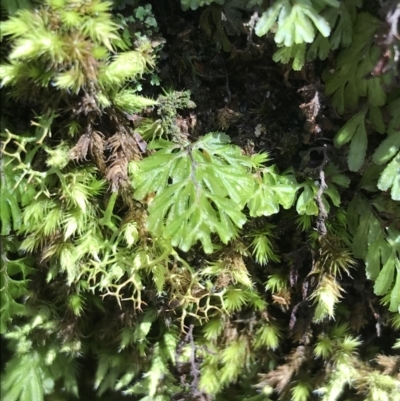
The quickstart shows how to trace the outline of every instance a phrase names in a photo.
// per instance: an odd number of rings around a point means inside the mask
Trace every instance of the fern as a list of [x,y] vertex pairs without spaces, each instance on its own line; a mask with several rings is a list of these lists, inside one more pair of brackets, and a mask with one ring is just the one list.
[[321,16],[325,18],[332,29],[331,34],[326,38],[320,32],[307,51],[307,61],[313,60],[317,57],[323,60],[326,59],[330,50],[335,50],[341,47],[347,47],[351,45],[353,33],[353,24],[356,17],[356,8],[362,6],[362,1],[347,0],[340,2],[339,7],[328,7],[322,11]]
[[[400,181],[398,173],[400,166],[400,151],[387,166],[382,173],[379,179],[378,184],[378,188],[382,191],[387,191],[391,188],[391,196],[394,201],[400,201]],[[387,147],[387,142],[383,145]]]
[[[335,0],[329,1],[320,0],[316,1],[310,0],[299,1],[295,2],[291,0],[277,0],[262,15],[255,27],[255,33],[259,36],[264,36],[271,30],[274,34],[274,39],[280,49],[273,55],[273,60],[277,62],[287,63],[293,58],[293,70],[300,70],[304,65],[306,57],[306,43],[313,43],[313,45],[308,53],[308,58],[314,58],[314,53],[318,52],[321,59],[325,58],[329,49],[329,42],[326,38],[330,35],[331,29],[335,24],[335,17],[330,15],[336,11],[331,11],[339,7],[340,3]],[[328,11],[325,16],[321,11],[328,5]],[[340,32],[341,26],[339,26],[335,32]],[[315,41],[317,32],[319,35]],[[314,49],[319,46],[319,50]],[[325,50],[321,50],[324,46]]]
[[[399,311],[399,293],[398,262],[400,255],[398,244],[400,236],[399,232],[394,227],[390,227],[386,230],[382,229],[379,219],[373,214],[373,210],[369,204],[362,198],[356,195],[350,204],[348,213],[353,213],[354,208],[359,208],[364,213],[358,218],[357,213],[350,222],[350,226],[354,233],[353,248],[353,252],[356,257],[364,258],[366,262],[366,269],[367,277],[375,281],[374,290],[376,294],[381,295],[391,294],[389,310],[394,311]],[[379,200],[374,205],[379,208]]]
[[348,162],[350,171],[358,171],[363,166],[366,154],[368,142],[367,134],[365,126],[365,120],[366,110],[359,112],[355,115],[339,130],[334,139],[335,146],[339,148],[345,144],[351,142],[348,158]]
[[381,85],[382,77],[374,77],[368,80],[364,77],[373,69],[379,54],[379,49],[375,46],[371,46],[371,39],[380,26],[380,22],[369,14],[363,13],[359,13],[354,28],[353,38],[351,46],[341,51],[338,57],[336,69],[333,74],[327,72],[323,75],[326,83],[326,92],[331,95],[333,104],[341,115],[346,111],[353,111],[357,106],[360,98],[368,95],[368,103],[372,106],[381,106],[385,104],[386,99],[386,95]]
[[[13,154],[4,154],[1,159],[0,164],[1,183],[2,193],[0,200],[1,208],[0,207],[1,235],[9,235],[12,231],[16,232],[21,228],[22,220],[22,216],[21,207],[28,205],[36,194],[34,186],[30,184],[26,177],[26,174],[15,161],[13,156],[20,158],[25,144],[22,141],[20,149]],[[3,152],[6,145],[11,138],[12,134],[7,132],[8,139],[3,144]]]
[[205,251],[210,254],[213,249],[211,234],[216,232],[224,243],[235,237],[238,228],[242,227],[247,218],[241,211],[254,186],[254,181],[249,171],[252,166],[251,160],[241,155],[239,149],[230,145],[227,137],[221,133],[209,134],[195,144],[183,146],[167,141],[158,141],[152,144],[151,148],[159,149],[156,153],[141,162],[139,172],[133,181],[136,199],[142,199],[147,195],[154,192],[155,196],[149,207],[149,229],[157,236],[163,236],[172,240],[172,244],[186,251],[199,239],[202,243]]
[[191,9],[191,10],[195,10],[199,7],[201,7],[205,5],[209,5],[213,3],[219,4],[223,4],[225,0],[181,0],[181,6],[184,11]]
[[399,119],[398,115],[395,111],[400,105],[400,99],[398,98],[389,104],[388,108],[392,117],[389,123],[387,131],[388,135],[381,143],[375,151],[373,155],[373,162],[378,165],[388,164],[381,174],[377,186],[381,191],[388,191],[391,187],[391,198],[396,201],[400,200],[400,186],[399,177],[397,173],[398,171],[400,160],[400,154],[398,151],[400,147],[399,132]]
[[[330,27],[326,20],[317,14],[311,1],[303,1],[294,3],[289,0],[278,0],[262,16],[258,22],[256,28],[256,34],[260,36],[265,35],[271,28],[278,17],[278,26],[275,35],[275,40],[278,44],[282,43],[287,47],[291,47],[294,43],[299,44],[304,42],[311,43],[315,37],[315,27],[320,31],[322,35],[326,37],[330,34]],[[335,1],[321,1],[320,4],[327,3],[336,7],[340,4]]]
[[[212,5],[203,11],[200,24],[226,50],[234,50],[227,27],[234,24],[248,34],[248,49],[264,51],[263,39],[250,43],[253,27],[260,36],[270,34],[279,48],[272,58],[301,69],[306,61],[329,58],[324,78],[335,108],[346,120],[334,138],[335,151],[329,143],[316,149],[324,159],[319,166],[312,168],[311,147],[298,168],[280,172],[266,153],[252,154],[251,146],[242,151],[223,133],[213,132],[199,138],[200,124],[195,127],[196,110],[188,117],[187,109],[196,108],[188,91],[167,90],[154,100],[140,94],[141,79],[157,72],[158,29],[148,4],[136,8],[134,1],[116,1],[125,14],[112,18],[112,3],[96,0],[48,0],[32,8],[19,0],[20,11],[4,3],[11,17],[5,22],[2,33],[7,55],[0,66],[2,85],[17,107],[24,100],[36,114],[29,129],[21,132],[2,120],[1,200],[2,246],[0,330],[13,353],[1,382],[7,401],[68,397],[87,398],[92,387],[100,398],[129,396],[146,401],[181,399],[236,399],[257,401],[280,398],[305,401],[319,394],[322,400],[336,401],[341,398],[397,401],[397,356],[375,354],[381,330],[390,341],[387,347],[399,348],[399,339],[392,335],[399,327],[400,298],[399,193],[398,93],[390,88],[390,72],[366,77],[383,60],[393,70],[397,43],[387,44],[373,37],[385,28],[381,20],[359,11],[360,0],[278,0],[274,2],[234,0],[181,0],[183,10]],[[237,48],[228,62],[239,66],[251,52]],[[342,155],[349,144],[348,170]],[[294,167],[303,155],[292,152]],[[183,57],[193,57],[192,52],[183,47]],[[307,77],[316,88],[319,77]],[[253,13],[250,22],[243,21],[249,11]],[[272,130],[269,141],[277,141]],[[201,63],[209,56],[205,50]]]
[[[19,197],[16,193],[15,183],[13,186],[13,182],[18,181],[18,176],[16,177],[12,174],[12,170],[13,169],[9,168],[2,172],[2,180],[1,184],[3,193],[0,201],[1,205],[1,235],[8,235],[12,231],[16,231],[20,228],[21,224],[21,212],[19,202],[21,195]],[[3,158],[1,162],[4,162]]]
[[257,178],[256,183],[249,200],[247,203],[251,217],[268,216],[279,212],[279,206],[282,205],[285,209],[289,209],[294,203],[296,192],[299,187],[293,175],[289,173],[279,175],[274,166],[269,168],[261,169]]
[[263,265],[267,264],[269,261],[278,262],[280,259],[278,255],[274,251],[272,242],[269,237],[273,237],[273,231],[274,225],[268,224],[261,230],[255,230],[246,236],[253,239],[250,245],[253,255],[258,264]]
[[3,390],[6,391],[5,399],[8,401],[29,401],[33,399],[40,401],[44,399],[44,395],[50,393],[54,384],[54,383],[39,353],[34,351],[34,352],[16,358],[8,363],[6,373],[2,381]]
[[32,259],[28,257],[14,259],[11,255],[17,251],[17,246],[18,242],[11,238],[6,239],[2,239],[2,264],[0,272],[0,276],[1,294],[0,292],[1,306],[0,333],[5,335],[13,319],[17,316],[29,315],[29,312],[21,300],[29,294],[28,290],[29,276],[35,271],[32,267]]

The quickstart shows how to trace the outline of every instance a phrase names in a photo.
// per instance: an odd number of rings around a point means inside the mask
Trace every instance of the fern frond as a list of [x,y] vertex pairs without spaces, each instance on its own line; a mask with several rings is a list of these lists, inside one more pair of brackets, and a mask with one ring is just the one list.
[[[48,371],[41,356],[37,351],[34,351],[21,356],[16,356],[7,364],[5,374],[2,380],[2,389],[6,392],[8,400],[17,401],[28,401],[34,399],[39,401],[43,401],[45,393],[50,393],[55,383]],[[43,380],[47,380],[46,386]]]
[[211,233],[217,233],[225,244],[235,236],[238,230],[247,221],[242,211],[245,202],[255,183],[247,168],[251,168],[251,161],[240,153],[239,149],[229,144],[228,138],[219,132],[207,135],[194,144],[182,147],[174,143],[162,140],[151,145],[161,150],[140,162],[140,170],[133,182],[135,189],[135,198],[140,200],[150,193],[157,193],[149,207],[148,229],[157,236],[163,236],[172,240],[172,244],[186,251],[199,239],[203,245],[206,253],[212,252]]

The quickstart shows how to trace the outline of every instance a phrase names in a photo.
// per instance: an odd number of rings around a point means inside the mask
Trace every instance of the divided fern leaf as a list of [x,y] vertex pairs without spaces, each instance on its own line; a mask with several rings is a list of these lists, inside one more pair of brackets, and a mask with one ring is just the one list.
[[233,238],[246,221],[246,217],[242,212],[246,200],[251,196],[255,183],[250,171],[252,165],[251,158],[242,155],[240,149],[230,144],[227,136],[220,133],[210,133],[195,143],[182,146],[175,143],[162,140],[154,142],[150,147],[159,151],[139,163],[139,171],[133,181],[136,199],[141,200],[147,195],[156,193],[149,206],[148,227],[154,235],[172,239],[172,244],[186,251],[199,239],[202,243],[206,252],[211,253],[213,249],[211,235],[216,232],[225,244]]

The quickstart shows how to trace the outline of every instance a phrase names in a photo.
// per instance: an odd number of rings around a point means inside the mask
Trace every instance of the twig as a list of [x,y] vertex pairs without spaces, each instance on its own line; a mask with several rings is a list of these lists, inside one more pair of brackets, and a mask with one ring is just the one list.
[[323,146],[323,152],[324,158],[319,168],[320,187],[319,188],[316,199],[318,204],[319,210],[319,214],[317,220],[317,231],[322,235],[327,235],[327,229],[325,225],[325,221],[328,216],[328,214],[323,203],[322,198],[323,193],[328,187],[325,180],[325,174],[323,170],[325,166],[329,161],[327,154],[327,148]]
[[221,54],[221,58],[223,65],[225,73],[226,80],[226,84],[227,98],[227,104],[230,104],[231,100],[231,93],[229,83],[229,79],[227,70],[225,62],[223,57]]

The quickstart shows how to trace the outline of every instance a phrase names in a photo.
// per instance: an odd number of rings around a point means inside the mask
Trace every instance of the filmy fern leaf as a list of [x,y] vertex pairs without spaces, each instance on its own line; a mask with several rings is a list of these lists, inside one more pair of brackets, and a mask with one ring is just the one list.
[[43,360],[39,353],[35,351],[21,356],[14,357],[7,365],[5,374],[2,379],[3,400],[8,401],[29,401],[33,400],[41,401],[44,399],[44,395],[52,390],[54,383],[48,373]]
[[172,244],[186,251],[199,239],[203,245],[206,253],[212,252],[213,248],[211,235],[216,232],[224,243],[228,242],[246,222],[246,216],[241,212],[254,187],[254,181],[249,171],[252,166],[251,159],[242,155],[240,149],[229,144],[228,137],[220,133],[210,133],[192,145],[183,146],[163,140],[153,143],[152,147],[160,150],[140,163],[140,171],[133,180],[136,200],[142,200],[147,194],[156,193],[149,207],[148,227],[154,235],[172,239]]
[[[305,42],[310,43],[315,39],[315,27],[323,36],[327,37],[330,33],[330,27],[328,23],[323,17],[318,14],[313,6],[311,1],[300,1],[294,2],[290,0],[279,0],[274,3],[262,16],[258,22],[255,31],[258,36],[262,36],[266,34],[278,19],[278,25],[275,36],[275,40],[278,44],[282,43],[287,47]],[[339,6],[339,2],[331,2],[331,5]]]
[[354,111],[358,105],[359,98],[363,96],[368,96],[368,102],[370,106],[381,106],[385,103],[386,95],[381,84],[381,77],[374,77],[368,80],[364,77],[372,71],[379,56],[380,50],[375,46],[371,46],[373,35],[380,26],[380,21],[369,14],[363,13],[359,13],[355,24],[353,38],[351,46],[343,50],[338,56],[336,70],[332,73],[326,72],[324,76],[326,84],[326,90],[328,94],[332,95],[333,104],[340,114],[346,111]]
[[280,205],[282,205],[284,209],[288,209],[293,205],[297,191],[299,187],[294,176],[289,173],[279,175],[274,166],[272,166],[261,170],[252,194],[247,203],[251,217],[268,216],[279,212]]

